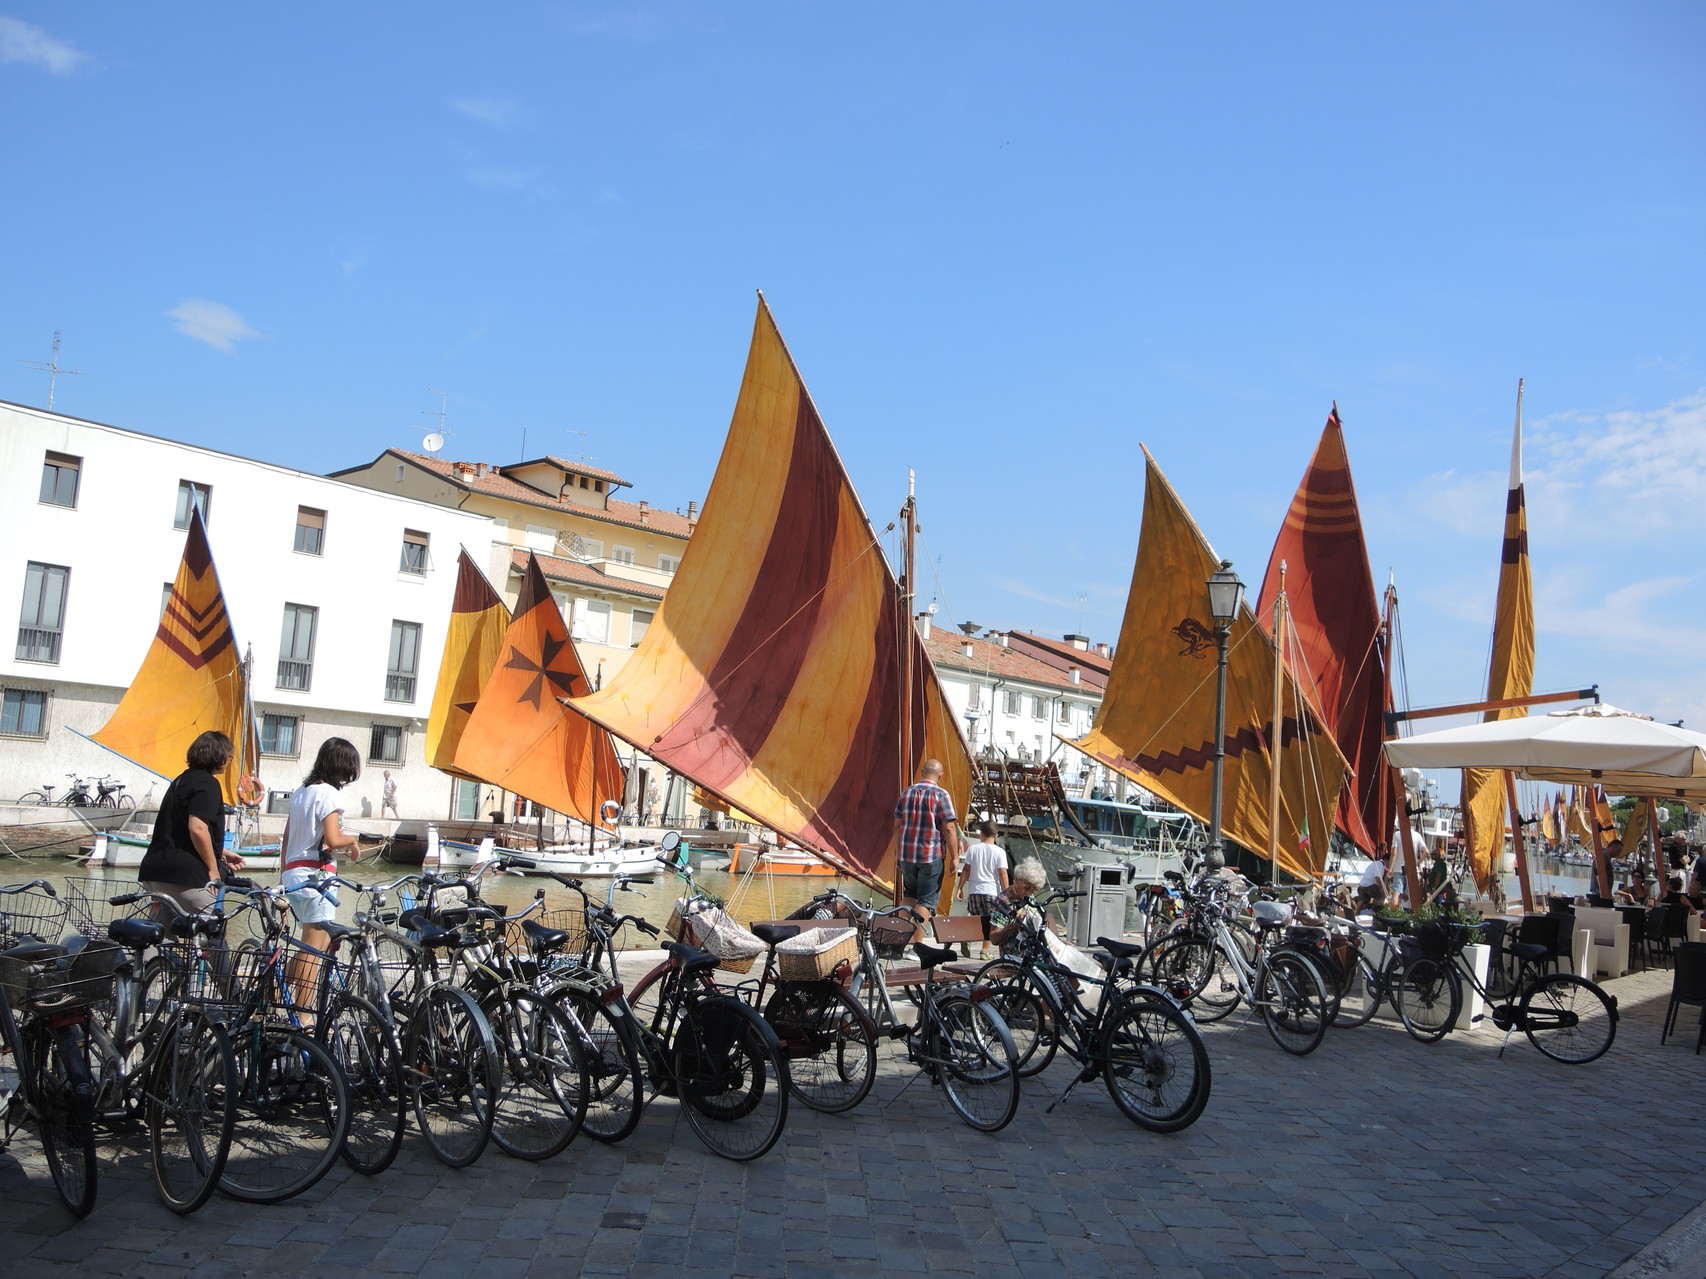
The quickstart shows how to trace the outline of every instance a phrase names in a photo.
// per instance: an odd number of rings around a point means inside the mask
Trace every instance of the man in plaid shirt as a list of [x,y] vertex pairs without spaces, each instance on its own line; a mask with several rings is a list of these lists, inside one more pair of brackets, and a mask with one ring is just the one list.
[[894,818],[898,849],[897,861],[901,876],[901,904],[918,907],[927,921],[939,897],[946,859],[956,858],[959,850],[955,814],[950,795],[938,784],[944,769],[940,761],[928,758],[923,764],[919,781],[903,791],[896,806]]

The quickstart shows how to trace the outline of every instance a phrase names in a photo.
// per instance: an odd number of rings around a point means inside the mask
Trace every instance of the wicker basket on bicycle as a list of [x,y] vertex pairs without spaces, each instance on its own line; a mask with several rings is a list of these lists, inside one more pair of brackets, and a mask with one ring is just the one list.
[[846,928],[833,929],[809,929],[778,943],[775,948],[778,976],[782,981],[804,982],[832,980],[850,971],[858,956],[858,941],[856,932]]
[[666,926],[666,933],[674,939],[703,949],[719,957],[718,969],[737,974],[747,973],[768,949],[767,945],[736,922],[720,908],[707,902],[694,902],[686,898],[677,899]]
[[91,940],[73,954],[44,959],[29,959],[10,954],[0,954],[0,983],[11,1006],[18,1011],[48,1012],[103,1002],[113,996],[115,971],[124,954],[122,948],[106,940]]

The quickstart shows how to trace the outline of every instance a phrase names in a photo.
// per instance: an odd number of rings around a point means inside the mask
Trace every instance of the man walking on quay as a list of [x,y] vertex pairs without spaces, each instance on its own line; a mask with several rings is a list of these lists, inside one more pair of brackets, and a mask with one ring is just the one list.
[[946,859],[957,859],[959,848],[955,814],[950,795],[938,784],[944,770],[940,761],[927,758],[920,771],[920,780],[904,790],[897,803],[894,816],[898,847],[897,865],[901,878],[900,904],[917,906],[928,921],[940,894]]

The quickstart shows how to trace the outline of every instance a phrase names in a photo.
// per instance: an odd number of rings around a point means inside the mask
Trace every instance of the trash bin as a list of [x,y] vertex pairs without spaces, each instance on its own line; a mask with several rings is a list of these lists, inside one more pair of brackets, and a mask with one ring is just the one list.
[[1068,903],[1066,927],[1068,940],[1074,945],[1083,948],[1094,947],[1097,938],[1104,936],[1117,939],[1124,936],[1130,868],[1123,864],[1078,863],[1063,878],[1069,879],[1071,889],[1085,892],[1085,896],[1071,898]]

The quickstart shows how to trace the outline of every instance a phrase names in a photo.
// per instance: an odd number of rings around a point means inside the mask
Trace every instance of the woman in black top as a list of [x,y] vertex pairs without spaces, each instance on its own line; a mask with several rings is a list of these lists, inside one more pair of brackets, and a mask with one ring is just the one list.
[[234,751],[232,740],[223,732],[209,731],[198,736],[187,751],[185,771],[172,781],[162,799],[151,842],[138,870],[142,888],[174,898],[186,911],[200,911],[212,905],[217,894],[207,887],[225,872],[244,869],[242,857],[224,851],[224,800],[218,775],[224,771]]

